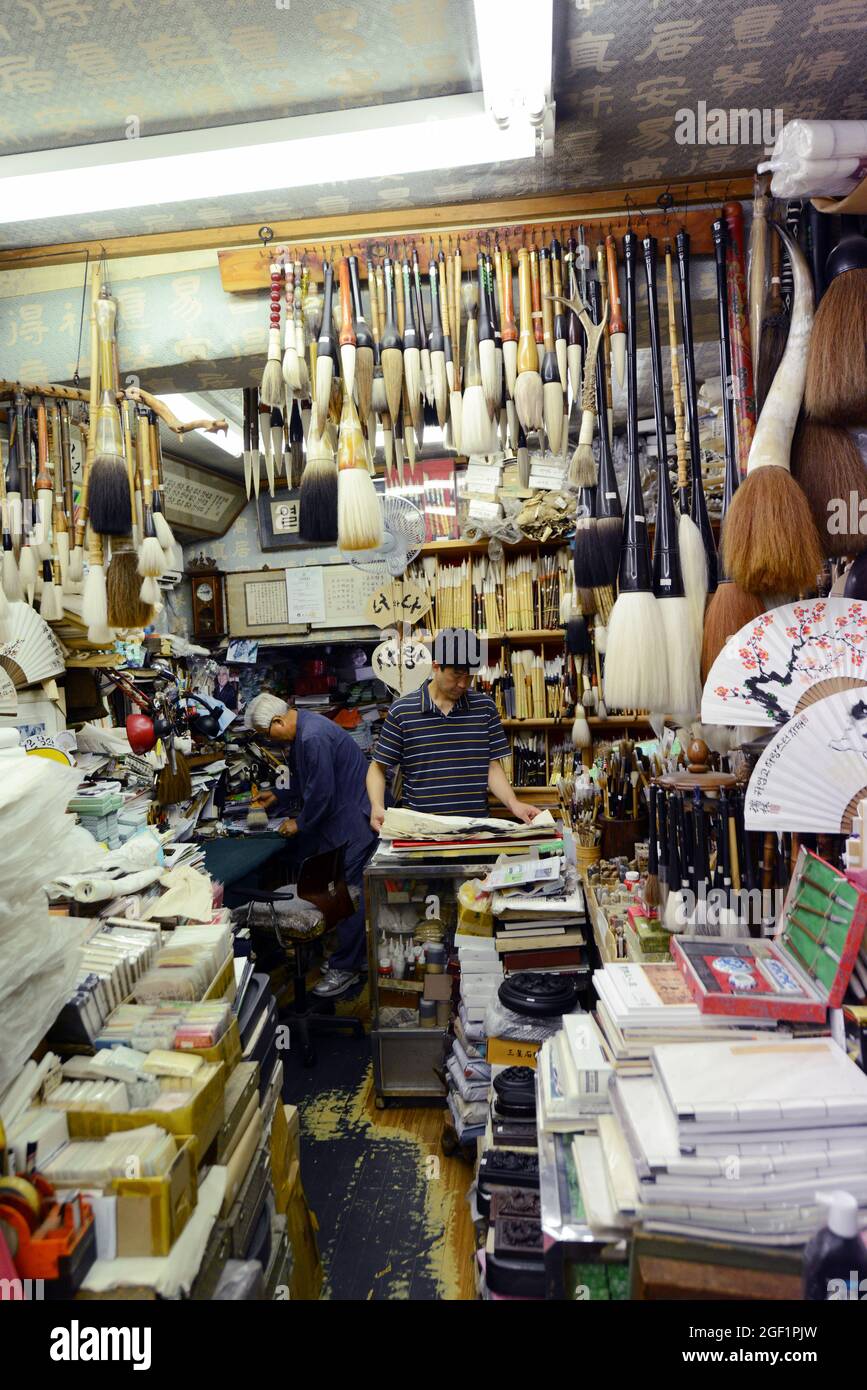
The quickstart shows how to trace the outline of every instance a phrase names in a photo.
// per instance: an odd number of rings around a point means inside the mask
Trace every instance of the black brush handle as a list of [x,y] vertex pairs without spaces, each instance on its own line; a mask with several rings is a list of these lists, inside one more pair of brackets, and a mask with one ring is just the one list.
[[318,355],[332,355],[335,348],[332,321],[333,283],[333,268],[330,260],[324,267],[323,314],[317,347]]
[[735,450],[735,433],[733,397],[730,389],[731,375],[731,345],[729,325],[726,250],[727,239],[725,222],[719,218],[712,223],[715,260],[720,348],[720,366],[726,463],[723,504],[724,517],[739,483]]
[[501,336],[498,305],[495,285],[494,264],[491,256],[486,254],[486,282],[488,298],[488,310],[492,329],[495,340],[501,344]]
[[395,269],[394,264],[390,257],[385,257],[383,261],[383,273],[384,277],[386,302],[385,309],[385,322],[381,339],[381,349],[402,348],[401,339],[397,329],[395,305]]
[[682,597],[684,592],[667,455],[667,438],[662,376],[661,345],[657,290],[657,241],[649,235],[643,242],[648,301],[653,394],[657,445],[657,512],[653,554],[653,588],[659,598]]
[[360,281],[359,262],[357,256],[351,255],[348,260],[351,293],[355,323],[356,343],[357,348],[373,348],[373,337],[364,317]]
[[[554,329],[555,340],[564,340],[566,336],[566,317],[562,303],[555,304]],[[562,282],[562,264],[563,260],[561,243],[557,238],[553,238],[550,245],[550,251],[552,262],[552,273],[555,261],[560,265],[561,284]]]
[[718,567],[715,541],[707,508],[702,476],[702,457],[697,396],[697,384],[691,302],[690,257],[690,236],[683,230],[676,235],[676,246],[679,281],[682,338],[684,350],[684,370],[687,418],[690,442],[691,474],[690,517],[700,530],[704,544],[708,569],[708,592],[713,593],[717,586]]
[[415,307],[415,316],[417,324],[420,349],[425,349],[429,347],[427,327],[424,310],[424,303],[422,291],[421,273],[416,249],[414,247],[413,252],[412,270],[414,285]]
[[[655,788],[657,793],[656,812],[656,817],[658,832],[658,863],[660,876],[668,883],[669,848],[668,808],[666,792],[661,788]],[[655,787],[655,783],[650,786]]]
[[[578,284],[575,269],[575,260],[577,249],[577,243],[574,238],[570,238],[567,245],[566,265],[567,277],[565,291],[570,298],[576,298],[578,294]],[[577,315],[572,309],[566,311],[566,336],[567,344],[571,346],[581,346],[583,338],[580,322]]]
[[477,258],[478,306],[478,342],[493,340],[493,334],[488,309],[488,304],[485,261],[483,253],[479,251]]
[[444,351],[444,338],[439,298],[440,292],[439,271],[436,259],[431,255],[429,266],[429,277],[431,308],[431,328],[429,344],[431,352],[439,352]]
[[417,326],[415,298],[411,278],[410,262],[405,257],[402,266],[405,312],[403,350],[416,348],[420,347]]
[[649,874],[658,875],[659,858],[657,838],[657,807],[658,789],[655,784],[650,784],[648,797],[649,813],[648,867]]

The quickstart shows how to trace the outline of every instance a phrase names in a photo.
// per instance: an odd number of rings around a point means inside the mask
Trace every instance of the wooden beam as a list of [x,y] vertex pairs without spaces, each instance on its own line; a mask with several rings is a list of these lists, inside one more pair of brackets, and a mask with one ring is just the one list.
[[[640,226],[643,220],[638,212],[653,207],[659,194],[670,190],[677,209],[686,204],[720,203],[727,198],[751,198],[754,174],[743,170],[726,178],[618,187],[606,190],[572,191],[510,199],[355,213],[336,216],[270,221],[276,243],[311,244],[336,240],[437,236],[472,228],[493,228],[547,220],[566,225],[606,214],[621,215],[629,205],[634,209],[633,221]],[[77,241],[0,251],[0,271],[82,261],[87,253],[114,259],[254,245],[259,241],[259,222],[231,226]]]

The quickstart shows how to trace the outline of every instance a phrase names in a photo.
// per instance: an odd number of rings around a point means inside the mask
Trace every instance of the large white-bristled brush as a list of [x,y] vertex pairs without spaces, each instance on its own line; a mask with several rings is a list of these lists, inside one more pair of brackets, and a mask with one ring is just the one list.
[[491,422],[480,371],[477,334],[478,328],[476,315],[474,311],[467,323],[463,379],[464,383],[460,425],[462,450],[468,455],[484,455],[490,452],[490,438]]
[[538,367],[538,357],[533,327],[530,264],[530,252],[522,247],[519,251],[518,277],[519,283],[520,329],[517,351],[517,376],[514,394],[519,420],[525,433],[541,429],[543,425],[543,407],[544,397],[542,380]]
[[551,297],[551,272],[549,252],[544,246],[539,252],[540,281],[543,315],[543,330],[544,354],[541,373],[543,388],[543,402],[545,429],[551,451],[556,455],[560,452],[563,422],[563,392],[555,348],[553,307]]
[[348,551],[373,550],[381,545],[383,534],[380,501],[369,472],[363,434],[353,399],[349,391],[345,390],[338,445],[338,543],[341,549]]
[[103,538],[90,527],[89,531],[88,566],[82,598],[82,622],[90,629],[104,630],[108,627],[107,589],[104,562]]
[[508,251],[504,251],[501,256],[503,305],[501,330],[506,388],[510,400],[514,400],[517,376],[518,334],[514,314],[512,272],[511,259]]

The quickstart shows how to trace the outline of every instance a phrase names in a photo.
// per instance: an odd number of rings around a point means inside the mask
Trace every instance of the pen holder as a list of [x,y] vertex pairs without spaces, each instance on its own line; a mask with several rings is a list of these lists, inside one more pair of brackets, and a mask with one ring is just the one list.
[[636,819],[614,819],[602,817],[599,822],[602,829],[601,851],[603,859],[610,860],[623,856],[630,861],[635,857],[635,844],[648,836],[648,822],[646,816],[640,816]]
[[601,844],[587,846],[576,843],[576,863],[579,874],[584,874],[592,863],[596,863],[601,859],[602,853],[602,849]]

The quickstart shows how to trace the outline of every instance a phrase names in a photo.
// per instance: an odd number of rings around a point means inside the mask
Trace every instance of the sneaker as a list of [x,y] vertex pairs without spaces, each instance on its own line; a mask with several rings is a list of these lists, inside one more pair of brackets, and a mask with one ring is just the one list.
[[359,980],[359,974],[355,972],[329,968],[323,975],[318,984],[313,988],[312,993],[319,997],[334,997],[343,993]]

